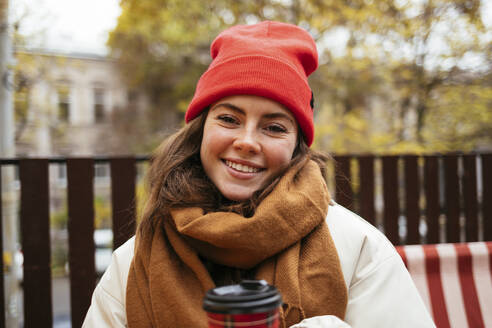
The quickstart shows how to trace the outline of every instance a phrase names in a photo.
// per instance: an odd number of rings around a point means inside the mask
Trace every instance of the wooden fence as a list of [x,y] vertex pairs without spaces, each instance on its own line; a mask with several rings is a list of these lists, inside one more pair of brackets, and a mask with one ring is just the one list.
[[[335,178],[336,182],[335,197],[337,202],[354,211],[382,230],[394,245],[449,242],[469,242],[481,240],[492,241],[492,154],[446,154],[422,156],[411,155],[397,156],[335,156]],[[376,197],[379,189],[381,189],[380,209],[378,211]],[[400,232],[403,223],[406,231],[403,237]],[[355,189],[352,180],[359,180]],[[425,234],[420,231],[423,223],[425,227]],[[376,162],[380,166],[379,170],[374,169]],[[377,187],[376,181],[380,181],[381,188]],[[382,215],[377,225],[376,219]],[[477,166],[481,171],[477,175]]]
[[[357,212],[368,221],[382,229],[394,244],[409,244],[487,240],[492,241],[492,154],[448,154],[427,156],[335,156],[335,197],[337,202]],[[49,163],[65,163],[67,168],[68,233],[71,315],[72,327],[80,327],[90,303],[90,298],[96,282],[94,234],[94,163],[110,163],[111,178],[114,248],[118,247],[135,233],[135,189],[136,163],[147,158],[60,158],[54,159],[0,159],[0,166],[13,165],[18,167],[20,184],[20,221],[23,256],[24,327],[53,327],[51,292],[49,185]],[[0,300],[0,328],[5,326],[4,310],[5,304],[3,296]],[[406,235],[400,236],[401,221],[406,225]],[[0,280],[0,294],[4,294],[3,274]],[[424,221],[428,231],[423,235],[420,227]],[[0,246],[3,232],[0,224]],[[0,201],[0,218],[2,215],[2,206]],[[382,196],[377,195],[382,188]]]

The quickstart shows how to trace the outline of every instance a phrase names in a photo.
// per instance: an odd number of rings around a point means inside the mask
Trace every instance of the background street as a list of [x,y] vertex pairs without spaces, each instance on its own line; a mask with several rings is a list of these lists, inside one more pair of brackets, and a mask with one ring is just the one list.
[[69,281],[68,277],[59,277],[52,280],[53,315],[54,317],[54,328],[62,328],[71,327],[70,320],[70,292]]

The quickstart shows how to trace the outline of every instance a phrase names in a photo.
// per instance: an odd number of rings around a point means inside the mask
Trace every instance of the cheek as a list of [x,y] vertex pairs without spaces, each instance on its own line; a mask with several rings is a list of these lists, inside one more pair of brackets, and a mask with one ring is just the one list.
[[205,129],[204,132],[200,149],[200,156],[201,162],[207,174],[211,174],[213,170],[215,165],[217,165],[217,161],[221,156],[227,149],[229,144],[229,139],[228,135],[219,129]]
[[294,150],[294,146],[289,143],[286,144],[278,145],[270,147],[270,149],[267,156],[268,160],[274,167],[278,167],[279,169],[284,166],[289,164],[292,158]]
[[200,150],[200,157],[202,164],[202,165],[206,171],[207,171],[210,165],[211,160],[214,153],[214,148],[215,146],[213,141],[214,139],[209,136],[204,134],[201,145]]
[[206,170],[207,166],[207,160],[209,156],[210,151],[213,146],[210,142],[214,139],[210,138],[210,133],[208,133],[208,128],[207,130],[206,125],[203,133],[202,140],[200,148],[200,157],[202,164]]
[[221,151],[221,149],[225,143],[226,137],[221,133],[210,129],[209,131],[205,130],[203,136],[200,151],[202,155],[215,154]]

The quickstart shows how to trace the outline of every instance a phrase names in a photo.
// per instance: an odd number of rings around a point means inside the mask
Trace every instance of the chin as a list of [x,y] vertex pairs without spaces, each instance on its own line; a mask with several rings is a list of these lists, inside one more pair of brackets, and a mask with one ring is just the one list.
[[223,196],[228,199],[232,201],[240,202],[243,201],[250,199],[254,193],[251,191],[248,192],[222,192]]

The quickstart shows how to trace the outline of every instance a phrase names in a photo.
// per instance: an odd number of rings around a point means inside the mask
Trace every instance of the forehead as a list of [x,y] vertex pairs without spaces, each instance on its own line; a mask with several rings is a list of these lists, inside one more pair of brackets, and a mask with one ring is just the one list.
[[271,99],[259,96],[253,95],[236,95],[232,96],[225,97],[212,104],[210,108],[213,110],[216,108],[228,107],[219,105],[226,104],[232,105],[238,109],[248,114],[249,112],[254,113],[268,114],[275,113],[282,114],[293,121],[293,123],[297,123],[293,115],[287,107],[282,104]]

